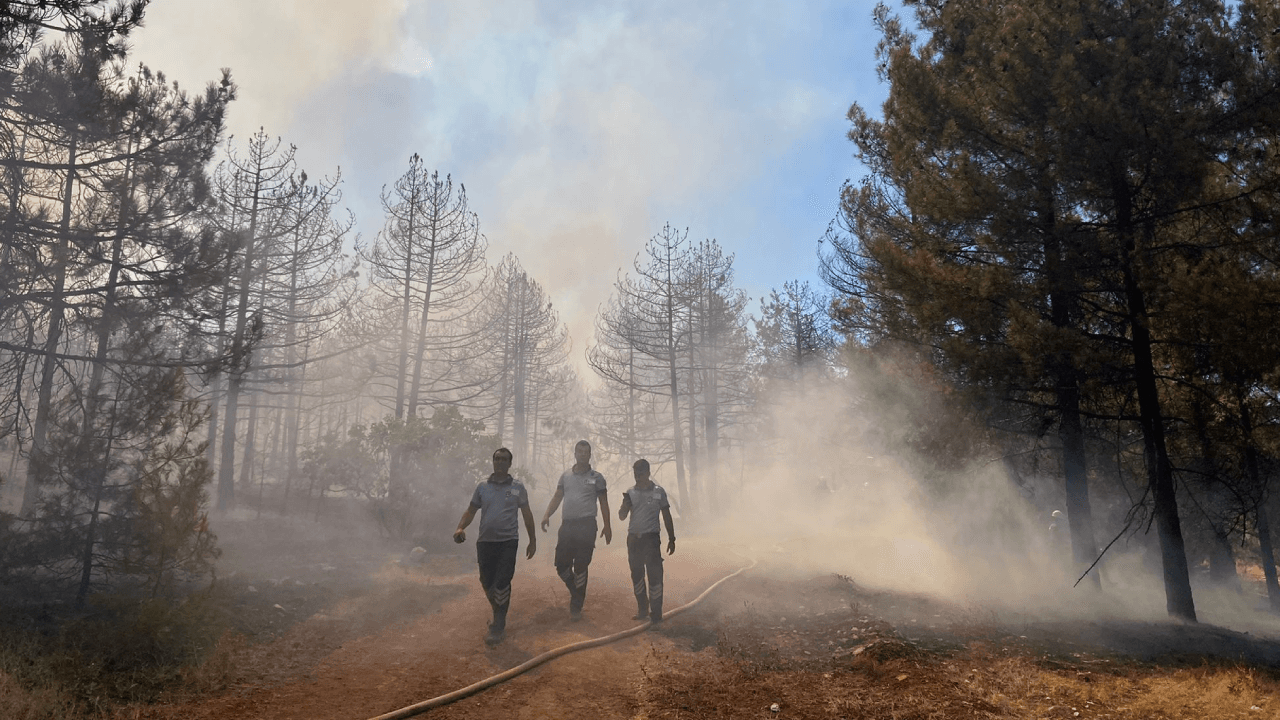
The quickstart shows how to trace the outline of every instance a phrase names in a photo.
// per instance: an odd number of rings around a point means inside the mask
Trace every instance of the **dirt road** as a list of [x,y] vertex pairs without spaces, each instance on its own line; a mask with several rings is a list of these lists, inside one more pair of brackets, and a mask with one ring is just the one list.
[[[602,543],[591,571],[588,602],[581,622],[569,622],[566,591],[550,565],[550,548],[544,546],[533,560],[519,560],[506,641],[490,650],[481,642],[491,613],[473,571],[459,573],[457,561],[431,557],[422,565],[404,568],[390,561],[372,573],[371,580],[393,594],[412,595],[412,585],[438,590],[434,597],[446,598],[435,608],[410,607],[406,618],[382,617],[387,626],[377,632],[347,640],[352,625],[370,621],[355,615],[372,611],[389,615],[406,610],[384,597],[379,602],[348,600],[314,614],[270,643],[234,653],[233,684],[217,695],[135,710],[135,717],[218,720],[253,717],[307,720],[355,720],[371,717],[463,687],[555,647],[632,628],[635,609],[624,553]],[[639,709],[645,676],[673,652],[688,652],[715,640],[693,620],[677,622],[676,618],[661,630],[560,658],[496,688],[430,713],[431,717],[540,719],[570,717],[631,718]],[[715,546],[694,543],[682,542],[679,554],[667,560],[666,590],[668,609],[686,603],[715,581],[744,564],[742,558]]]

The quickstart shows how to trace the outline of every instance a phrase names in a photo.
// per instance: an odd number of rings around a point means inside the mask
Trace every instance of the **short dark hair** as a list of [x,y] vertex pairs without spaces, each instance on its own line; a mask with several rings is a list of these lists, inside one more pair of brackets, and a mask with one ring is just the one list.
[[645,459],[640,459],[633,463],[633,470],[641,473],[648,474],[650,471],[650,463]]
[[576,447],[585,446],[591,449],[591,443],[585,439],[577,442]]
[[497,458],[499,454],[504,454],[509,461],[513,461],[513,453],[507,447],[501,447],[493,452],[493,458]]

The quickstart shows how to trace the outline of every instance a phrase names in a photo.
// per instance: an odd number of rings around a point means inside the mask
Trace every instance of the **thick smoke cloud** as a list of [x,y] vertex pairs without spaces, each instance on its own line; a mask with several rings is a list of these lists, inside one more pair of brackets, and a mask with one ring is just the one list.
[[[945,599],[1010,629],[1024,622],[1121,619],[1157,623],[1168,620],[1155,534],[1138,525],[1116,540],[1101,563],[1103,592],[1075,582],[1083,570],[1072,561],[1066,517],[1052,518],[1061,479],[1052,475],[1024,480],[1037,488],[1032,496],[1015,484],[999,461],[981,463],[924,483],[905,461],[880,454],[863,439],[911,430],[893,419],[893,410],[869,405],[868,379],[855,376],[839,381],[814,379],[800,393],[764,399],[761,424],[770,440],[752,443],[743,454],[728,457],[720,469],[730,513],[708,531],[711,537],[759,559],[767,568],[847,575],[865,588]],[[1197,607],[1202,621],[1242,631],[1274,631],[1275,623],[1259,612],[1264,598],[1196,582]],[[1120,529],[1107,526],[1099,547],[1111,540]],[[674,480],[660,477],[670,487]]]

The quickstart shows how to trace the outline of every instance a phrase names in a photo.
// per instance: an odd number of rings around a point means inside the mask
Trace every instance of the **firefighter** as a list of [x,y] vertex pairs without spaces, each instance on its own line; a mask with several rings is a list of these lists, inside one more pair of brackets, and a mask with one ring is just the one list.
[[588,569],[593,556],[597,529],[597,505],[603,519],[603,529],[600,533],[608,545],[611,541],[612,535],[605,477],[590,467],[592,448],[588,441],[580,440],[575,447],[575,465],[561,475],[541,523],[542,531],[547,531],[551,517],[563,501],[562,521],[559,529],[554,559],[555,571],[564,582],[570,594],[570,619],[575,622],[581,619],[587,591]]
[[536,551],[536,537],[526,487],[508,473],[514,459],[511,451],[504,447],[495,451],[492,457],[494,471],[487,480],[476,485],[468,508],[463,514],[453,535],[455,542],[462,543],[466,538],[465,529],[472,521],[477,511],[482,514],[476,544],[480,583],[492,608],[493,616],[484,642],[491,647],[501,643],[505,636],[505,626],[511,598],[511,586],[517,558],[519,531],[518,514],[523,516],[528,538],[527,559],[532,559]]
[[651,619],[654,624],[662,621],[663,587],[663,563],[659,523],[660,514],[668,536],[667,555],[675,553],[675,537],[670,507],[665,490],[650,478],[650,463],[645,459],[639,459],[633,465],[635,485],[624,493],[619,513],[620,521],[631,515],[627,539],[628,558],[638,610],[634,620]]

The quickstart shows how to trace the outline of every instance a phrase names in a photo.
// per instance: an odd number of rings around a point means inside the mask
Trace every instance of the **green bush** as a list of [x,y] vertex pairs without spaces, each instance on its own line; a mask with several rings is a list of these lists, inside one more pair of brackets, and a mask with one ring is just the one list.
[[390,416],[369,426],[360,424],[351,427],[345,439],[332,435],[323,438],[303,453],[303,474],[314,479],[323,492],[367,499],[371,512],[386,533],[401,539],[437,536],[454,521],[466,504],[475,485],[491,472],[491,455],[498,446],[498,437],[486,434],[483,422],[465,418],[455,406],[438,407],[429,418],[414,417],[404,421]]

